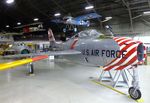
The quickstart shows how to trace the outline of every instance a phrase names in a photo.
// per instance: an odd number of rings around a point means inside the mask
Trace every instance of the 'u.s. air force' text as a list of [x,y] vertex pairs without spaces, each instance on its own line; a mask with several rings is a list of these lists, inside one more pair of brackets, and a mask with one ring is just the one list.
[[82,52],[83,55],[90,56],[100,56],[104,57],[117,58],[124,58],[126,53],[126,51],[114,50],[103,50],[93,49],[95,50],[91,49],[93,50],[87,49],[83,49]]

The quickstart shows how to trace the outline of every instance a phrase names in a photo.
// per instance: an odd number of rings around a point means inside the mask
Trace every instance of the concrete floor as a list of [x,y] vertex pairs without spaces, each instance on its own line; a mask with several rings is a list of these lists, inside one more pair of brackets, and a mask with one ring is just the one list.
[[[105,87],[96,84],[91,81],[90,77],[97,78],[98,78],[100,71],[100,69],[96,67],[90,67],[60,60],[55,60],[55,62],[51,62],[49,60],[45,60],[34,63],[35,72],[35,76],[27,76],[26,73],[28,72],[27,67],[26,69],[27,65],[18,67],[15,69],[0,72],[0,103],[135,103],[137,102],[129,98],[128,97],[115,92]],[[150,101],[150,93],[149,95],[150,88],[150,84],[149,80],[150,76],[150,71],[149,66],[141,66],[139,70],[140,74],[141,82],[141,88],[143,95],[144,103],[149,103]],[[124,88],[126,92],[127,92],[127,88]]]

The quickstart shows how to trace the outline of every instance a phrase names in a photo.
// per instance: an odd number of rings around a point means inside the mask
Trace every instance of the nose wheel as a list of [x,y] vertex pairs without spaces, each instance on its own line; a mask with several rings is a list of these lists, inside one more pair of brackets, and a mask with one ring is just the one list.
[[138,89],[140,89],[139,84],[139,77],[137,65],[133,65],[132,68],[133,72],[133,76],[131,73],[132,79],[133,77],[132,83],[132,87],[129,88],[128,92],[131,98],[135,100],[137,100],[141,98],[142,94],[140,90]]
[[141,94],[142,95],[140,90],[133,87],[130,87],[128,92],[129,92],[130,97],[135,100],[137,100],[141,98]]

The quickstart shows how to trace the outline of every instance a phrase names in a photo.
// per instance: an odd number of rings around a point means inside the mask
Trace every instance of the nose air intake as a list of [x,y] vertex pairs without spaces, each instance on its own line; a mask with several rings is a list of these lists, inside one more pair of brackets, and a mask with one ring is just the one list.
[[130,65],[141,64],[145,61],[146,57],[146,49],[144,45],[141,41],[136,41],[132,39],[123,37],[114,37],[114,40],[118,43],[118,47],[119,46],[121,51],[125,50],[126,52],[125,56],[123,57],[125,58],[117,58],[110,63],[110,65],[120,65],[124,66],[122,65],[126,66]]
[[144,57],[144,45],[142,43],[138,45],[137,49],[137,53],[138,61],[143,61]]

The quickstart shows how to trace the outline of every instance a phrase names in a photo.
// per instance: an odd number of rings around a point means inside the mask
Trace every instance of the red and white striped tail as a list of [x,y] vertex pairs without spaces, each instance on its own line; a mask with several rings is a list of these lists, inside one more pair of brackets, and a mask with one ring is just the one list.
[[55,43],[55,38],[53,32],[51,31],[53,30],[49,28],[48,31],[48,38],[49,42],[54,41]]
[[139,41],[134,41],[133,39],[122,37],[114,37],[113,39],[117,42],[120,47],[120,51],[126,51],[126,53],[124,57],[122,58],[116,58],[113,60],[108,64],[104,66],[104,70],[106,71],[113,70],[111,69],[116,70],[121,70],[126,68],[130,68],[131,66],[132,65],[139,64],[139,62],[143,62],[145,60],[146,56],[146,49],[144,46],[144,57],[142,61],[140,61],[138,60],[137,47],[140,46],[138,45],[143,43]]

